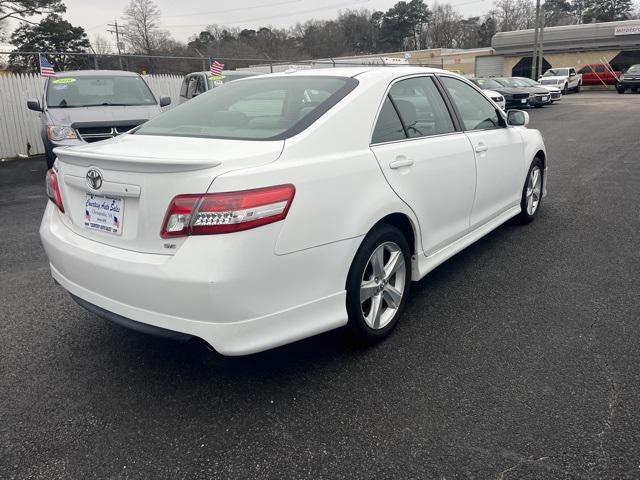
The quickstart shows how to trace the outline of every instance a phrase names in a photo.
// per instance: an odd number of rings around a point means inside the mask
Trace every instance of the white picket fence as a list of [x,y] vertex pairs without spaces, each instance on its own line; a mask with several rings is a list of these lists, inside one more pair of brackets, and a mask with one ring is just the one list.
[[[26,106],[27,99],[32,98],[42,99],[44,80],[37,74],[13,74],[11,75],[0,75],[0,159],[14,158],[23,155],[32,155],[44,153],[44,147],[40,135],[40,119],[38,113],[28,110]],[[184,77],[176,75],[148,75],[144,77],[153,92],[157,97],[164,96],[171,96],[172,104],[164,109],[168,109],[178,104],[180,87]]]

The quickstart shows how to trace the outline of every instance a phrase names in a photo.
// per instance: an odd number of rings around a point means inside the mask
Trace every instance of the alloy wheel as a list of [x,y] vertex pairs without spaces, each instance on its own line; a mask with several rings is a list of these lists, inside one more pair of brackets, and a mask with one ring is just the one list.
[[385,242],[374,250],[367,263],[361,280],[360,295],[360,302],[363,316],[367,325],[374,330],[382,329],[392,321],[401,304],[406,285],[406,270],[404,256],[400,247],[395,242]]
[[527,212],[530,216],[534,214],[539,206],[542,188],[542,176],[540,168],[536,165],[531,171],[528,179],[526,193],[526,204]]

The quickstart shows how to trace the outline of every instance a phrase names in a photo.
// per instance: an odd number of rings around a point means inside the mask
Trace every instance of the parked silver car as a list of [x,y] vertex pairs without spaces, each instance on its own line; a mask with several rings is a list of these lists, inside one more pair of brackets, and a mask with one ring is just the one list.
[[156,98],[142,77],[134,72],[89,70],[91,71],[71,71],[58,73],[57,77],[46,80],[42,99],[30,99],[27,103],[28,109],[40,112],[42,137],[45,147],[45,156],[49,169],[55,160],[53,149],[59,146],[70,146],[99,141],[117,136],[145,122],[161,112],[161,108],[171,103],[170,97]]
[[186,75],[181,87],[179,103],[183,103],[205,92],[229,82],[235,80],[254,76],[259,74],[251,72],[223,71],[221,75],[215,76],[206,70],[201,72],[194,72]]

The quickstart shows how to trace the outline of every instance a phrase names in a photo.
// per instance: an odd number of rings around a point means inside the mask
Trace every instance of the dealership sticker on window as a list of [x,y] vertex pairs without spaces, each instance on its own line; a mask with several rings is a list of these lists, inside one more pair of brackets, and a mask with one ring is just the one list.
[[76,82],[76,78],[67,77],[65,78],[60,78],[53,80],[52,84],[61,85],[70,84]]

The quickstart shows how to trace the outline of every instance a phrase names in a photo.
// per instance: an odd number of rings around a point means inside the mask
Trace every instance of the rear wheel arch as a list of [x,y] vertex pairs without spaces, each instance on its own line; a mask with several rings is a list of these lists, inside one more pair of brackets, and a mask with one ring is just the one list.
[[369,235],[381,225],[389,225],[395,227],[402,233],[408,244],[411,256],[415,255],[419,241],[417,236],[419,231],[417,227],[408,215],[398,212],[394,212],[383,217],[371,226],[363,238],[351,262],[348,273],[350,272],[358,252]]
[[534,158],[538,158],[541,160],[543,168],[543,171],[546,167],[546,156],[543,150],[538,150],[531,161],[533,162],[536,159]]

